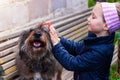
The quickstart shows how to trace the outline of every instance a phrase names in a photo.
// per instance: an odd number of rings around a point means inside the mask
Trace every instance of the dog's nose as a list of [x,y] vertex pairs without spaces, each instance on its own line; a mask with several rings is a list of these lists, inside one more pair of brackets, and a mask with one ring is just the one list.
[[41,35],[41,33],[39,32],[35,32],[34,36],[35,34],[35,37],[39,38]]

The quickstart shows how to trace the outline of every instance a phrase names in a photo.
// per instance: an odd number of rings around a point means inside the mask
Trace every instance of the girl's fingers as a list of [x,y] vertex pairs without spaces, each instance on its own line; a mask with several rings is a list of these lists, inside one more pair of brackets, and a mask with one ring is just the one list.
[[57,32],[54,27],[51,26],[50,29],[50,34],[53,45],[57,44],[60,40],[58,37]]

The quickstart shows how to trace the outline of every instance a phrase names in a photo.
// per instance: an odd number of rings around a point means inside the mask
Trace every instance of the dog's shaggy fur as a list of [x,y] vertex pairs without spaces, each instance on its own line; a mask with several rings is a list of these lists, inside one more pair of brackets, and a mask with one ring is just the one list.
[[54,57],[51,51],[52,47],[50,36],[48,32],[49,32],[49,31],[48,27],[42,25],[38,25],[40,26],[37,26],[37,28],[29,30],[30,31],[26,31],[21,35],[20,39],[19,48],[18,54],[16,58],[16,62],[19,74],[20,74],[20,80],[61,80],[62,68],[62,67],[57,61]]

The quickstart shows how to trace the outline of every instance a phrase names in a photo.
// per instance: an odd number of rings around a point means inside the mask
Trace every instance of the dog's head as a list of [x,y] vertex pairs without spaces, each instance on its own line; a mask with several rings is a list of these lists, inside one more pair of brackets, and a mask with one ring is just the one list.
[[21,57],[22,56],[25,54],[26,54],[31,58],[40,58],[46,56],[46,54],[49,55],[46,53],[50,53],[51,51],[52,46],[50,37],[49,33],[49,29],[48,26],[45,26],[41,24],[42,25],[38,25],[35,29],[30,29],[29,31],[25,31],[22,35],[20,39],[20,45],[19,43],[20,46],[19,47],[21,52],[19,52]]

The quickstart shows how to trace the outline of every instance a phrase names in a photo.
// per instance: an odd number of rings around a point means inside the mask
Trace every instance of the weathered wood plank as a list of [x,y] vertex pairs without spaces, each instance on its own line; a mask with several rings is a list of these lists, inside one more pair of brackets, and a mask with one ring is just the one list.
[[68,34],[75,30],[77,30],[77,29],[82,27],[86,25],[86,22],[79,24],[75,26],[64,31],[60,33],[60,36],[63,36]]
[[86,38],[88,34],[84,34],[84,35],[79,37],[73,40],[76,41],[74,42],[80,41],[85,38]]
[[17,53],[12,53],[4,57],[0,58],[0,65],[2,65],[3,63],[7,63],[6,62],[11,60],[15,58],[16,54]]
[[10,40],[7,40],[7,41],[0,44],[0,51],[4,50],[8,48],[16,45],[17,43],[18,45],[18,37]]
[[13,77],[17,75],[18,75],[17,72],[17,70],[15,70],[9,74],[5,76],[0,77],[0,80],[13,80],[15,79],[10,79]]
[[12,60],[0,66],[0,71],[4,71],[10,67],[14,65],[15,65],[15,59]]
[[60,22],[53,24],[53,27],[57,28],[56,29],[67,24],[71,23],[73,21],[81,19],[85,17],[86,16],[90,15],[90,13],[84,13],[83,15],[79,15],[66,20],[64,20]]
[[15,51],[17,48],[17,46],[12,46],[14,47],[11,47],[0,52],[0,58],[5,56],[11,53],[15,52]]
[[[67,30],[68,29],[72,28],[79,24],[81,24],[80,26],[82,26],[82,22],[83,23],[88,22],[86,20],[88,19],[84,18],[81,18],[83,19],[80,19],[76,21],[74,21],[66,25],[62,26],[58,28],[57,29],[58,32],[60,33]],[[87,26],[87,23],[86,24]]]
[[82,31],[82,33],[79,32],[75,35],[69,38],[71,40],[75,40],[75,39],[80,37],[84,35],[82,34],[86,34],[88,32],[87,28],[86,30]]
[[62,80],[71,80],[68,78],[71,78],[72,80],[73,76],[73,72],[65,70],[63,74],[62,75]]
[[77,15],[79,15],[89,12],[91,12],[92,8],[89,8],[81,12],[77,12],[72,14],[70,14],[60,17],[50,20],[49,21],[53,23],[56,23],[63,20],[73,17]]
[[13,72],[17,69],[16,66],[13,66],[5,70],[3,76],[5,76]]
[[67,35],[63,36],[66,38],[70,38],[72,36],[77,35],[75,34],[79,33],[87,28],[88,27],[84,27],[82,28],[78,28],[78,29],[73,31]]

